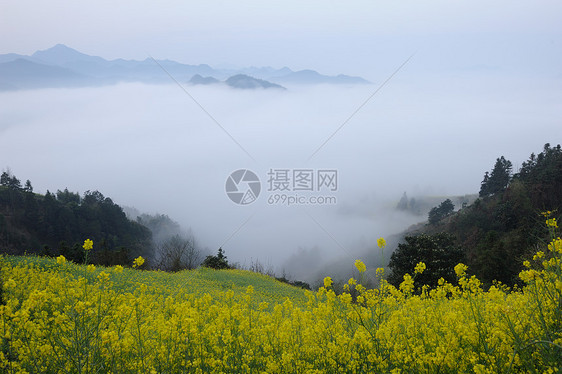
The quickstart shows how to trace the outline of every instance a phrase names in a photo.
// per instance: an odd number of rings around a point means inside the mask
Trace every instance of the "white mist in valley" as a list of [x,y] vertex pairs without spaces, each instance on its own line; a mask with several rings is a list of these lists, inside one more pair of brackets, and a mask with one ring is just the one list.
[[[292,86],[285,90],[237,90],[225,87],[184,86],[195,101],[175,84],[165,85],[124,84],[95,88],[38,90],[0,93],[0,159],[3,168],[8,167],[20,180],[30,179],[37,193],[67,188],[74,193],[97,189],[120,205],[133,206],[142,212],[167,214],[186,228],[190,227],[199,244],[214,252],[222,245],[230,261],[246,265],[257,260],[277,271],[300,277],[339,257],[343,266],[352,266],[354,258],[376,248],[376,238],[394,234],[426,218],[394,210],[404,191],[410,196],[441,196],[477,193],[484,171],[491,169],[496,158],[503,154],[517,167],[533,152],[540,151],[545,142],[560,142],[559,109],[554,103],[562,100],[555,83],[539,85],[523,80],[473,80],[469,75],[456,79],[419,79],[414,74],[398,76],[368,101],[378,85],[334,86]],[[338,201],[327,205],[269,204],[267,199],[277,191],[269,191],[268,172],[272,169],[337,170],[337,191],[313,194],[334,196]],[[233,203],[225,193],[225,182],[230,173],[238,169],[251,169],[261,180],[261,192],[256,202],[244,206]],[[286,195],[310,195],[291,190]]]

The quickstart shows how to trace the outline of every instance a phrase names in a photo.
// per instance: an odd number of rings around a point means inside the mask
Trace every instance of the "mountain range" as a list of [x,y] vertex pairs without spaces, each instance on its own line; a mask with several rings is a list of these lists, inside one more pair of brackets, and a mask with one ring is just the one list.
[[294,71],[286,67],[279,69],[268,67],[251,67],[239,69],[217,69],[205,64],[194,65],[184,64],[170,60],[156,60],[151,57],[141,61],[120,59],[110,60],[85,54],[62,44],[58,44],[49,49],[38,51],[29,56],[12,53],[0,55],[0,90],[11,90],[56,87],[78,87],[108,85],[123,82],[139,82],[153,84],[170,82],[172,78],[181,83],[206,84],[214,80],[225,80],[226,84],[236,88],[284,88],[279,84],[364,84],[371,83],[362,78],[344,75],[330,76],[324,75],[312,70]]

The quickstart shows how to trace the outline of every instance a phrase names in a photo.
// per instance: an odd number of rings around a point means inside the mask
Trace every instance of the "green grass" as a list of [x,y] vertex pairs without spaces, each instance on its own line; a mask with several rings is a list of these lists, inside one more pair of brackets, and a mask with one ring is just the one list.
[[303,305],[307,300],[306,292],[302,289],[279,281],[269,276],[244,270],[216,270],[208,268],[201,268],[173,273],[125,268],[121,274],[113,274],[113,267],[96,266],[95,272],[89,273],[84,265],[68,263],[61,267],[54,259],[46,257],[28,256],[4,256],[5,261],[14,266],[31,266],[47,271],[66,272],[68,276],[72,278],[84,277],[93,282],[101,271],[112,273],[111,279],[112,283],[110,287],[121,293],[132,292],[141,284],[146,284],[151,292],[165,298],[169,296],[189,295],[200,296],[207,294],[212,295],[218,292],[234,291],[236,299],[244,294],[249,286],[254,286],[256,301],[274,304],[281,303],[288,298],[294,303]]

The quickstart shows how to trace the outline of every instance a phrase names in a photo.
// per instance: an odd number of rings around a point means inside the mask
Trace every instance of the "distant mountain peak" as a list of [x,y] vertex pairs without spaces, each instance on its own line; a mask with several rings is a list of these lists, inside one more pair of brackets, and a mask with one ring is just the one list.
[[51,55],[55,53],[58,54],[72,55],[89,56],[78,51],[63,44],[56,44],[56,45],[50,48],[43,50],[39,50],[35,52],[31,57],[35,57],[47,55]]
[[204,77],[199,74],[195,74],[190,80],[189,82],[190,84],[199,85],[204,85],[215,84],[220,83],[220,81],[212,76]]
[[56,49],[63,50],[68,50],[80,53],[76,50],[65,45],[66,44],[59,43],[54,46],[46,50]]
[[67,67],[71,67],[70,65],[79,61],[90,61],[94,63],[102,63],[107,61],[100,57],[87,55],[69,47],[63,44],[56,44],[56,45],[45,50],[36,51],[31,57],[49,64]]
[[232,76],[226,80],[226,84],[234,88],[244,89],[248,89],[265,88],[265,89],[272,88],[281,89],[285,90],[286,88],[280,85],[256,78],[243,74],[239,74]]

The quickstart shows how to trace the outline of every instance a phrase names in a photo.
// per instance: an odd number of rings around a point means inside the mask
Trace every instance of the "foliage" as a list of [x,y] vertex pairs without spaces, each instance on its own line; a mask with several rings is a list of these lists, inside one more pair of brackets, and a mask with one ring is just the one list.
[[460,262],[464,262],[464,252],[456,243],[454,236],[444,233],[431,235],[423,234],[416,236],[405,236],[405,243],[399,244],[397,249],[393,252],[388,267],[392,271],[388,279],[389,283],[397,287],[402,281],[405,274],[414,272],[415,266],[422,261],[427,267],[427,271],[419,275],[418,279],[421,283],[433,287],[437,286],[440,279],[452,283],[456,278],[453,267]]
[[18,179],[13,175],[12,175],[10,171],[4,171],[0,176],[0,186],[3,186],[9,189],[11,189],[16,190],[21,189],[21,183],[19,179]]
[[562,149],[559,143],[556,147],[551,147],[549,143],[545,144],[542,152],[537,155],[531,154],[529,160],[523,163],[519,173],[514,176],[514,179],[519,181],[524,184],[529,193],[529,197],[533,206],[539,207],[541,211],[546,209],[559,210],[559,212],[562,207]]
[[280,277],[275,277],[276,280],[293,286],[296,287],[301,288],[305,290],[311,290],[311,286],[307,282],[296,280],[292,281],[292,280],[287,279],[285,275],[284,275]]
[[244,372],[305,373],[510,373],[527,372],[556,373],[562,365],[562,240],[555,239],[536,253],[533,263],[527,262],[520,275],[525,287],[513,291],[499,284],[484,292],[478,279],[466,274],[467,267],[460,263],[453,268],[458,279],[453,283],[442,281],[434,290],[421,286],[417,278],[428,271],[420,262],[412,275],[406,274],[397,289],[381,277],[378,289],[365,289],[360,280],[350,279],[345,292],[337,296],[333,291],[329,277],[317,292],[305,292],[258,274],[236,270],[210,271],[204,268],[172,274],[119,268],[98,268],[88,271],[85,267],[52,259],[10,257],[0,260],[5,302],[0,308],[0,371],[10,374],[21,372],[56,373],[60,372],[169,373],[239,373]]
[[495,194],[504,191],[507,187],[511,179],[512,165],[511,161],[505,159],[503,155],[497,159],[493,169],[489,175],[487,171],[481,184],[481,188],[479,194],[480,197],[483,197]]
[[[548,232],[544,227],[544,220],[540,213],[549,208],[552,212],[552,218],[558,218],[562,208],[562,150],[560,146],[552,147],[546,143],[542,152],[537,155],[531,154],[529,160],[524,162],[519,172],[512,177],[506,188],[481,198],[444,221],[439,225],[430,225],[424,228],[424,232],[431,234],[439,232],[446,232],[455,236],[465,253],[466,262],[473,274],[489,288],[495,279],[512,287],[520,281],[518,275],[522,268],[522,261],[531,257],[536,247],[548,240]],[[495,162],[505,171],[510,164],[504,159],[500,158]]]
[[83,253],[80,249],[81,238],[90,237],[100,245],[90,257],[93,262],[106,265],[125,264],[130,262],[131,258],[140,255],[151,257],[152,243],[150,230],[138,223],[128,220],[122,209],[109,198],[97,191],[86,191],[83,196],[66,190],[59,190],[54,194],[49,191],[44,195],[34,193],[30,182],[21,187],[19,179],[5,171],[0,177],[0,252],[12,254],[34,253],[52,256],[63,255],[71,261],[82,262]]
[[[150,214],[141,214],[136,216],[136,222],[150,229],[155,244],[159,245],[164,242],[177,235],[183,237],[187,234],[183,232],[179,223],[172,220],[169,216],[162,214],[148,215]],[[190,238],[193,235],[189,234]]]
[[439,221],[453,213],[454,209],[454,205],[450,199],[446,199],[437,207],[432,208],[429,212],[428,217],[428,222],[433,225],[437,224]]
[[210,255],[206,257],[202,264],[203,267],[206,267],[219,270],[222,269],[229,269],[230,265],[228,263],[227,258],[224,254],[222,248],[219,248],[217,254],[218,255]]

